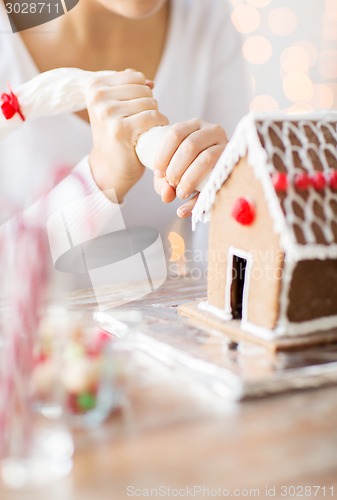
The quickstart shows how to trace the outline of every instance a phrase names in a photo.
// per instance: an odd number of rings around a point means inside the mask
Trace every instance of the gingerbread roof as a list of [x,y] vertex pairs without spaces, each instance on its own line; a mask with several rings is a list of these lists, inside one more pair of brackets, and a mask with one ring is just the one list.
[[296,250],[298,259],[337,257],[337,112],[322,112],[295,116],[281,114],[275,115],[251,113],[241,120],[232,138],[218,162],[205,186],[193,211],[193,228],[200,221],[208,221],[218,191],[226,181],[239,159],[247,155],[249,163],[263,186],[275,229],[281,236],[281,244],[284,250]]

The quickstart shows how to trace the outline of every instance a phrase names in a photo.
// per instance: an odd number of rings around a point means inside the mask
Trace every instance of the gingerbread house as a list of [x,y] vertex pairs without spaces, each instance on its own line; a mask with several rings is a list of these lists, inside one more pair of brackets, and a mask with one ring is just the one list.
[[239,323],[241,331],[253,338],[268,341],[309,337],[318,332],[326,338],[336,337],[337,323],[337,112],[294,116],[286,115],[250,114],[241,121],[200,196],[193,212],[193,227],[202,221],[210,221],[207,300],[197,303],[198,317],[214,321],[219,325]]

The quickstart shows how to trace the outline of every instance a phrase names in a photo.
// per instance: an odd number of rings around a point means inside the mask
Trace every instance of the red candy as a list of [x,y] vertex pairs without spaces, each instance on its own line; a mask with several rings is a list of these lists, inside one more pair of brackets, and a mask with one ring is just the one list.
[[99,330],[95,336],[92,343],[90,345],[87,349],[87,354],[92,357],[97,356],[101,353],[107,344],[108,343],[112,340],[112,336],[110,334],[103,330]]
[[81,413],[81,408],[78,406],[77,395],[70,393],[67,396],[66,405],[67,409],[70,413],[75,414]]
[[12,118],[15,114],[19,114],[20,118],[25,122],[25,118],[22,113],[20,107],[18,100],[15,94],[11,91],[8,94],[4,93],[1,96],[2,103],[1,104],[1,109],[4,116],[6,120],[8,120]]
[[326,186],[327,185],[327,181],[323,173],[322,172],[318,172],[312,176],[311,179],[313,187],[318,191],[322,191]]
[[251,225],[255,218],[255,207],[253,202],[245,198],[241,197],[236,200],[232,208],[232,212],[231,213],[233,218],[239,223],[243,225]]
[[308,174],[304,173],[302,173],[295,176],[295,178],[294,183],[296,188],[300,190],[304,190],[308,188],[308,187],[312,185],[312,183],[311,179]]
[[337,170],[333,171],[331,171],[329,177],[329,185],[332,190],[337,190]]
[[276,173],[272,175],[272,180],[274,187],[277,192],[284,192],[287,190],[288,186],[288,179],[287,174],[283,173]]

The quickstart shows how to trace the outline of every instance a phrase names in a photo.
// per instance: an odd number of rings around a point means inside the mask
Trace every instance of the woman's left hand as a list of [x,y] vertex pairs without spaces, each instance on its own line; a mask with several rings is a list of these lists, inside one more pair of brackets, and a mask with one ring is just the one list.
[[[186,122],[175,124],[171,126],[162,146],[156,156],[154,163],[154,186],[156,191],[161,197],[163,202],[170,203],[178,196],[182,200],[189,198],[195,191],[197,185],[214,167],[222,153],[228,141],[226,134],[221,126],[213,124],[197,119],[193,119]],[[182,218],[189,217],[200,193],[198,193],[177,209],[177,215]]]

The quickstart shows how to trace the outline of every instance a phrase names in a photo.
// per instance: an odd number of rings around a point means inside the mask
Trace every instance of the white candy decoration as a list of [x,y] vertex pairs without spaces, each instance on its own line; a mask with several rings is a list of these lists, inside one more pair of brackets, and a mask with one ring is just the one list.
[[[65,113],[74,113],[86,108],[86,92],[89,84],[100,78],[114,75],[115,71],[104,71],[92,72],[74,68],[61,68],[41,73],[12,91],[17,98],[22,113],[27,121],[41,117],[59,115]],[[136,147],[136,152],[142,164],[149,169],[153,169],[153,162],[156,151],[160,146],[170,126],[156,127],[144,133],[139,138]],[[24,122],[20,116],[16,114],[8,120],[0,112],[0,141],[12,132],[21,127]],[[196,187],[199,192],[208,179],[206,179]]]

